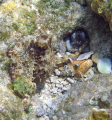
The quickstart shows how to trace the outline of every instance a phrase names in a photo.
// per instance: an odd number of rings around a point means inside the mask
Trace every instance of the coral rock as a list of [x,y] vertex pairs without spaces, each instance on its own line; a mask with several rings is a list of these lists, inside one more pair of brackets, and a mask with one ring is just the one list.
[[108,120],[109,116],[109,115],[108,111],[107,113],[105,109],[101,109],[93,108],[93,109],[89,116],[88,120]]
[[[108,21],[110,28],[111,32],[112,30],[112,4],[111,0],[106,1],[108,0],[92,0],[91,2],[91,6],[92,10],[101,16],[106,20]],[[88,0],[88,1],[89,1],[90,0]]]
[[103,55],[100,53],[96,52],[96,53],[92,55],[92,61],[96,63],[97,64],[99,60],[99,59],[103,58]]

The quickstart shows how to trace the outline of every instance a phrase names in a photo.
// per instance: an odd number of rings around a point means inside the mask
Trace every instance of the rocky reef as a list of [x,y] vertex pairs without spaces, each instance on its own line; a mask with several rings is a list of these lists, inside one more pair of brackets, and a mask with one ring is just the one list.
[[1,99],[0,109],[1,113],[0,111],[0,119],[2,120],[7,119],[11,120],[12,119],[18,119],[16,120],[22,119],[27,120],[27,118],[25,114],[27,113],[24,112],[24,108],[21,103],[21,99],[16,97],[13,93],[13,91],[9,91],[9,89],[8,89],[2,85],[0,85],[0,101]]
[[[7,1],[3,0],[0,5],[0,77],[1,95],[0,93],[2,103],[0,104],[1,108],[1,115],[0,115],[2,119],[18,119],[24,120],[28,119],[33,120],[52,120],[69,120],[73,119],[82,120],[86,120],[92,112],[91,111],[93,107],[101,109],[108,109],[109,116],[111,116],[111,110],[112,112],[111,103],[112,105],[111,96],[111,80],[112,76],[110,71],[109,74],[103,74],[99,73],[97,67],[97,63],[98,59],[103,58],[107,58],[112,59],[111,53],[112,51],[112,35],[107,22],[103,18],[99,16],[91,10],[90,4],[92,5],[92,9],[94,8],[94,4],[98,3],[97,1],[75,0],[36,0],[27,0],[15,1],[11,0]],[[102,10],[102,16],[104,12],[103,7]],[[83,53],[87,53],[80,56],[78,56]],[[98,56],[94,56],[98,53]]]
[[110,0],[87,0],[91,5],[92,10],[101,16],[107,21],[108,21],[110,28],[111,32],[112,30],[112,18],[111,20],[112,16],[112,1]]

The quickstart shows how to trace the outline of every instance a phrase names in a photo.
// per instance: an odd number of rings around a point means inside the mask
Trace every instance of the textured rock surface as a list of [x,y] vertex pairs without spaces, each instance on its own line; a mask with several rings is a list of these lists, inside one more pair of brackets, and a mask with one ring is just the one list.
[[94,0],[90,1],[92,0],[87,0],[91,5],[92,10],[101,16],[107,21],[108,21],[110,28],[111,32],[112,30],[112,1],[110,0]]
[[[0,13],[0,82],[1,86],[6,86],[0,91],[9,96],[0,98],[5,101],[9,100],[9,103],[3,105],[10,114],[11,119],[13,119],[13,116],[10,112],[11,107],[16,111],[14,107],[16,104],[13,105],[10,101],[15,100],[15,104],[17,101],[17,106],[21,107],[17,109],[17,111],[20,109],[21,114],[17,114],[19,119],[26,119],[35,120],[40,119],[51,120],[49,119],[58,120],[70,120],[74,119],[74,117],[78,120],[87,120],[89,114],[93,106],[89,104],[90,99],[94,96],[100,96],[105,98],[110,104],[110,109],[112,104],[110,92],[112,87],[112,74],[107,75],[99,74],[96,68],[96,65],[93,66],[82,79],[82,82],[74,77],[74,73],[67,64],[60,67],[56,66],[55,62],[56,58],[60,58],[66,55],[72,53],[67,53],[65,44],[63,40],[64,36],[72,32],[76,29],[83,28],[87,33],[89,37],[90,41],[90,51],[101,53],[103,57],[112,58],[111,54],[112,52],[112,35],[109,28],[108,23],[99,16],[92,12],[90,6],[86,5],[83,6],[85,0],[67,1],[69,0],[43,0],[35,0],[25,1],[23,0],[15,2],[8,1],[10,2],[5,1],[1,4]],[[23,104],[23,108],[22,103],[18,102],[18,97],[9,92],[13,92],[10,89],[7,93],[2,91],[6,89],[7,84],[14,82],[15,78],[19,77],[27,78],[31,83],[35,82],[37,86],[37,93],[31,99],[28,95],[24,95],[25,98],[22,98]]]
[[90,114],[88,120],[99,120],[97,119],[108,120],[109,119],[109,115],[107,111],[106,113],[106,111],[102,109],[98,109],[94,108]]
[[5,87],[1,85],[0,86],[0,102],[1,100],[0,107],[0,119],[4,120],[5,119],[10,119],[8,120],[14,119],[21,120],[19,119],[23,120],[27,120],[26,113],[24,112],[24,108],[21,103],[21,99],[16,97],[13,93],[13,91],[8,91],[10,90]]
[[[88,113],[90,113],[92,108],[95,106],[90,105],[89,101],[93,95],[99,96],[100,97],[104,97],[109,96],[106,98],[112,105],[111,100],[111,96],[110,91],[111,89],[109,85],[107,85],[111,82],[110,81],[112,82],[112,75],[95,75],[88,83],[86,82],[77,82],[74,86],[74,83],[71,89],[68,93],[68,96],[66,100],[63,99],[63,102],[60,103],[60,107],[58,108],[59,112],[58,110],[57,115],[61,120],[67,119],[65,120],[71,119],[71,120],[75,118],[75,119],[80,120],[85,119],[83,120],[87,120],[88,116]],[[100,80],[99,78],[100,76]],[[85,96],[86,94],[86,98]],[[104,109],[104,106],[103,107]]]

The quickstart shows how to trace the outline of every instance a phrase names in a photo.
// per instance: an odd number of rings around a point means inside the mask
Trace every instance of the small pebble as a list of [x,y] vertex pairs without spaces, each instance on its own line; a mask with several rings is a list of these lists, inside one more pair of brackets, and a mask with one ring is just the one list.
[[58,81],[61,82],[64,80],[61,78],[59,78]]
[[67,81],[72,84],[74,83],[74,80],[70,78],[67,78]]
[[64,57],[59,53],[57,53],[57,57],[62,58],[60,57]]
[[47,120],[43,117],[39,117],[41,118],[38,118],[38,120]]
[[57,93],[58,88],[54,88],[50,91],[53,93]]
[[60,84],[59,80],[57,78],[55,82],[56,84]]
[[55,116],[53,116],[53,120],[57,120],[59,119]]
[[56,84],[56,87],[61,88],[64,86],[61,84]]
[[52,87],[55,88],[55,83],[52,83]]
[[94,53],[92,56],[92,61],[97,64],[99,60],[99,59],[103,58],[103,55],[100,53]]
[[66,91],[70,89],[70,86],[68,85],[62,88],[64,89],[62,90]]
[[68,85],[68,82],[66,81],[62,81],[62,83],[64,86]]
[[58,77],[61,73],[58,69],[55,69],[55,73]]
[[44,120],[49,120],[49,117],[47,116],[43,117],[46,119]]
[[52,101],[48,100],[50,101],[46,101],[47,106],[50,108],[52,108]]
[[50,83],[50,80],[48,79],[47,78],[46,83]]
[[51,77],[50,78],[51,83],[55,82],[55,77],[53,76]]
[[46,82],[45,87],[47,89],[49,89],[49,86]]

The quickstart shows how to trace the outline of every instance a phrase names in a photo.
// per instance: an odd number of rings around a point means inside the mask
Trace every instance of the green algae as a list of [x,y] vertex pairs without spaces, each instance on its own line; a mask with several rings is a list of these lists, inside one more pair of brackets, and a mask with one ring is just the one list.
[[[14,81],[15,82],[11,85],[12,84],[8,84],[8,87],[13,89],[15,93],[19,96],[24,96],[26,94],[30,94],[28,95],[34,94],[36,89],[35,84],[30,81],[27,80],[21,77],[17,77]],[[34,84],[34,85],[33,86],[33,84]]]
[[1,7],[0,11],[3,13],[12,13],[13,10],[18,8],[18,4],[14,1],[10,1],[5,4],[2,4]]
[[[59,3],[55,1],[52,1],[52,2],[51,1],[49,2],[49,0],[46,0],[46,2],[43,2],[43,0],[42,1],[40,1],[35,4],[37,8],[38,6],[39,12],[41,15],[44,15],[47,14],[49,12],[49,13],[53,13],[54,16],[58,14],[57,18],[61,13],[62,12],[69,9],[69,8],[68,6],[66,6],[66,3],[63,3],[63,4],[62,3]],[[49,8],[51,8],[50,10]],[[61,5],[60,5],[61,4]],[[50,7],[49,6],[50,6]],[[63,14],[63,13],[62,14]]]
[[0,32],[0,41],[2,41],[9,38],[10,36],[10,31],[4,30],[6,31]]
[[[22,7],[21,5],[20,7],[15,1],[13,6],[12,3],[10,3],[4,4],[1,8],[2,13],[4,13],[4,11],[7,18],[7,12],[8,14],[11,10],[10,17],[11,15],[11,23],[13,29],[10,29],[11,31],[12,32],[8,34],[10,34],[14,31],[12,30],[16,31],[15,34],[19,32],[20,33],[24,36],[31,34],[34,34],[38,27],[42,26],[40,30],[39,28],[40,35],[42,33],[46,33],[47,29],[48,30],[52,31],[52,33],[58,35],[59,37],[57,30],[58,32],[58,28],[62,33],[71,29],[73,29],[75,22],[75,24],[80,21],[81,13],[77,16],[76,14],[76,19],[74,15],[75,9],[77,10],[81,7],[72,0],[68,1],[69,0],[57,1],[59,0],[52,1],[54,0],[41,0],[39,1],[34,3],[35,8],[34,9],[27,9],[26,5],[30,8],[31,8],[32,2],[33,1],[29,2],[28,3],[23,1],[21,4],[23,3]],[[8,5],[7,4],[11,4],[8,8]],[[79,11],[80,12],[80,9]]]
[[[52,33],[55,34],[58,36],[57,34],[58,30],[59,29],[62,33],[71,29],[72,27],[73,29],[73,22],[74,24],[73,19],[74,21],[76,20],[73,13],[74,13],[76,8],[77,10],[79,6],[78,5],[77,6],[75,2],[71,2],[68,4],[67,5],[67,1],[60,1],[54,0],[56,1],[48,2],[49,1],[44,2],[40,0],[40,1],[35,4],[37,8],[42,19],[42,29],[40,29],[46,31],[47,29],[51,31],[52,29]],[[81,20],[77,21],[78,22]]]
[[18,14],[19,18],[11,24],[13,25],[12,26],[14,29],[15,30],[20,32],[24,35],[32,34],[35,29],[37,28],[36,23],[36,11],[34,10],[29,11],[26,9],[23,8],[19,9],[19,16]]
[[[4,71],[7,71],[8,73],[9,66],[11,63],[11,61],[9,60],[7,61],[5,61],[5,62],[1,68],[0,69]],[[1,61],[0,60],[0,62],[1,62]]]

